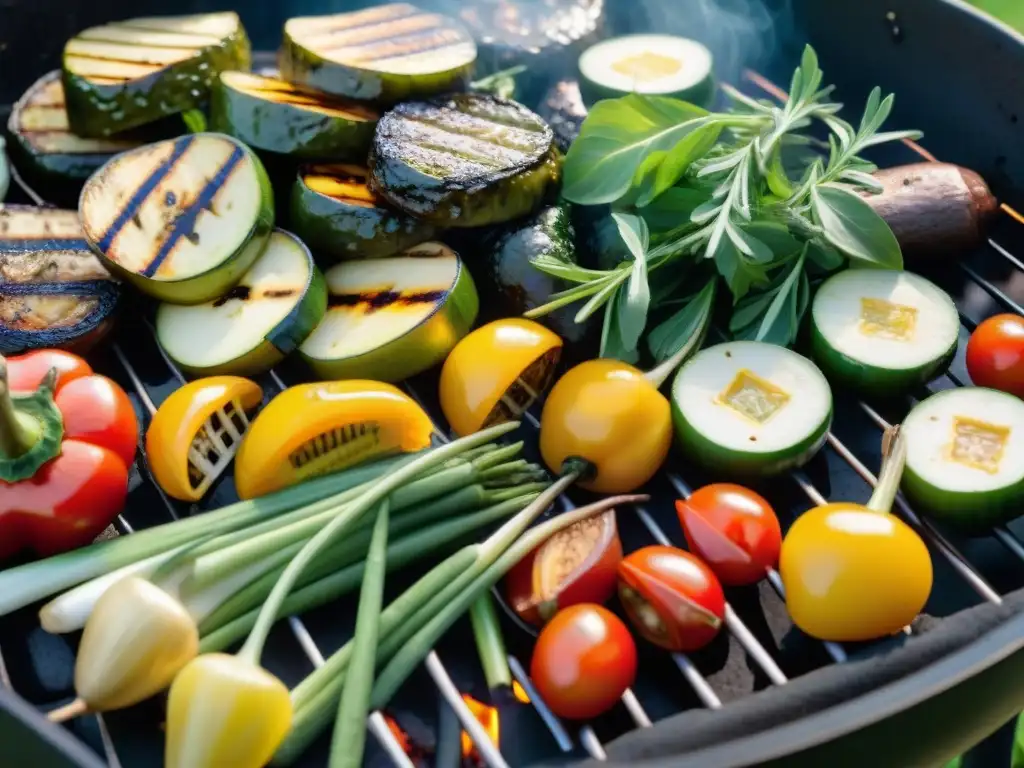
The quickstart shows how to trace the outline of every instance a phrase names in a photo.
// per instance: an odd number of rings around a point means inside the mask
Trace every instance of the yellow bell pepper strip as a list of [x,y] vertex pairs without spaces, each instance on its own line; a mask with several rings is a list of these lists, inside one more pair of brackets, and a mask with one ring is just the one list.
[[866,506],[848,502],[831,503],[813,509],[798,517],[783,540],[780,558],[780,572],[785,588],[787,608],[795,624],[806,633],[819,639],[842,642],[871,640],[898,632],[915,618],[927,602],[932,586],[932,563],[926,546],[915,531],[890,513],[905,462],[906,441],[896,428],[886,434],[882,469],[874,493]]
[[467,435],[485,427],[519,417],[549,386],[563,348],[562,339],[539,323],[522,318],[507,318],[488,323],[473,331],[456,344],[445,361],[440,375],[439,396],[441,408],[452,430],[458,435]]
[[196,624],[179,601],[159,587],[139,577],[129,576],[109,587],[98,600],[86,623],[79,647],[74,676],[77,699],[70,704],[50,713],[49,718],[56,723],[87,712],[100,712],[128,707],[146,699],[165,689],[184,666],[198,654],[199,636]]
[[241,499],[255,498],[321,475],[337,472],[360,463],[394,453],[418,451],[430,445],[433,426],[429,417],[417,403],[392,385],[366,380],[349,380],[305,384],[286,389],[271,401],[255,419],[238,452],[235,463],[236,490]]
[[151,470],[156,480],[167,494],[182,501],[198,501],[227,466],[237,450],[243,435],[250,425],[247,414],[256,408],[262,400],[262,391],[256,383],[238,376],[214,376],[187,383],[169,396],[156,411],[146,435],[146,450]]

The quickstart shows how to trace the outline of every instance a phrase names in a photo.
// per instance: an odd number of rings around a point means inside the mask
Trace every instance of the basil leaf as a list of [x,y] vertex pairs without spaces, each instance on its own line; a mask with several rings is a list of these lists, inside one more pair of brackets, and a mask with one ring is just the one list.
[[606,204],[619,199],[631,188],[637,169],[650,153],[669,150],[694,130],[704,124],[707,111],[689,103],[670,98],[630,94],[622,98],[601,101],[596,104],[582,124],[580,134],[570,147],[563,166],[563,196],[571,202],[584,205]]
[[630,364],[636,363],[639,359],[639,353],[636,348],[628,349],[622,340],[618,321],[621,290],[606,304],[602,330],[600,349],[599,353],[601,358],[617,359]]
[[637,202],[637,207],[645,207],[655,199],[674,186],[696,160],[703,158],[716,143],[722,131],[722,126],[716,122],[700,126],[691,132],[671,149],[657,167],[653,183],[640,196]]
[[815,222],[822,228],[825,239],[831,244],[851,258],[869,265],[892,269],[902,269],[903,263],[900,247],[889,225],[859,195],[841,187],[827,184],[814,186],[811,190],[811,204]]
[[689,222],[693,211],[708,201],[711,193],[710,189],[683,187],[672,187],[659,196],[639,212],[651,230],[658,232],[669,231]]
[[701,334],[696,344],[699,344],[707,330],[716,292],[717,278],[713,276],[703,288],[687,305],[654,328],[648,336],[647,343],[652,356],[660,363],[673,355],[694,338],[695,334]]
[[649,229],[645,220],[637,215],[617,212],[613,212],[611,215],[618,229],[620,236],[635,259],[644,259],[649,246]]
[[808,245],[808,257],[810,261],[822,270],[828,273],[840,269],[845,263],[844,257],[837,251],[829,245],[815,241],[811,241]]
[[790,233],[785,225],[772,221],[760,220],[743,225],[742,229],[748,234],[765,245],[773,254],[773,262],[793,255],[801,249],[802,243]]

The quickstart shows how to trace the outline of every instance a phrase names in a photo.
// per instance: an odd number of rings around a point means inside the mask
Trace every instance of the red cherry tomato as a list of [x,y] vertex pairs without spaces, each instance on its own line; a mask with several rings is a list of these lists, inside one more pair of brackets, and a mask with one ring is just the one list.
[[506,596],[510,605],[524,621],[539,626],[566,607],[581,603],[604,603],[615,593],[618,565],[622,558],[621,540],[618,535],[614,510],[600,516],[581,521],[560,532],[536,549],[511,569],[505,580]]
[[1014,314],[1001,314],[986,320],[975,329],[968,342],[966,353],[966,365],[972,381],[976,386],[993,388],[1024,398],[1024,318]]
[[77,439],[108,449],[120,457],[126,467],[130,467],[135,457],[138,438],[138,426],[135,412],[127,395],[115,382],[101,375],[91,375],[68,382],[59,388],[55,400],[57,406],[64,416],[64,431],[66,439]]
[[63,386],[76,379],[91,375],[93,372],[91,368],[82,358],[65,351],[53,349],[41,349],[6,358],[9,367],[8,377],[10,389],[14,392],[29,392],[37,389],[51,368],[56,368],[58,373],[55,391],[59,391]]
[[718,633],[724,620],[725,600],[721,586],[714,574],[704,563],[686,551],[668,546],[655,545],[643,548],[632,553],[621,562],[619,568],[619,596],[628,616],[636,629],[649,641],[670,651],[695,651],[709,644]]
[[598,604],[579,604],[560,611],[540,632],[531,662],[531,677],[540,695],[556,715],[570,720],[581,720],[596,717],[611,708],[635,680],[637,656],[635,644],[625,624],[615,615]]
[[767,570],[777,565],[782,537],[780,525],[772,507],[762,496],[741,486],[727,483],[715,483],[697,490],[686,500],[677,500],[676,509],[690,550],[711,568],[723,584],[730,586],[748,585],[763,579]]

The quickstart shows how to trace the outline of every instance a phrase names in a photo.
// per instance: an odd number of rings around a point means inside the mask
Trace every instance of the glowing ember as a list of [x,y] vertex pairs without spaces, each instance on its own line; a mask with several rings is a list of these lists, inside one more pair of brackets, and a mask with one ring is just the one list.
[[[499,715],[498,710],[475,699],[467,694],[463,694],[463,699],[474,716],[481,724],[488,735],[495,745],[499,745]],[[463,758],[479,762],[480,758],[475,746],[467,733],[463,731],[461,736],[462,752]]]
[[515,698],[520,702],[524,704],[530,704],[530,699],[525,689],[517,681],[513,681],[512,688]]

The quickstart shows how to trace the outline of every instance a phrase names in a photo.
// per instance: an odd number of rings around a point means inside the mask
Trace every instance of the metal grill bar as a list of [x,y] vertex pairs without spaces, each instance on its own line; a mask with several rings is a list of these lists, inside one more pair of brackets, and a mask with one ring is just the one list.
[[990,296],[1008,310],[1019,315],[1024,315],[1024,308],[1001,290],[993,283],[980,275],[976,270],[962,262],[959,266],[964,273]]

